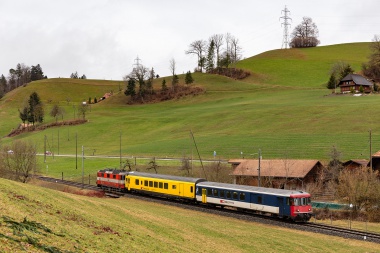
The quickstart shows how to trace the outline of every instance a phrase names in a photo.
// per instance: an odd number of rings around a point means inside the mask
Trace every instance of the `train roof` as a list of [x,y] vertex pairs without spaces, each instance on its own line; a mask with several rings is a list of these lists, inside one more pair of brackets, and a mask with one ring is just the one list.
[[108,169],[99,170],[98,172],[104,173],[115,174],[125,174],[129,173],[125,170],[121,170],[117,169],[107,168]]
[[235,190],[247,192],[266,194],[273,195],[277,195],[289,197],[292,195],[301,195],[309,194],[309,193],[297,190],[286,190],[282,189],[270,188],[252,186],[242,185],[233,184],[221,183],[211,182],[205,181],[207,182],[201,182],[196,185],[202,187],[211,187],[220,189],[231,190]]
[[200,178],[185,177],[168,175],[160,174],[149,173],[132,171],[133,172],[128,172],[128,175],[134,175],[142,177],[153,178],[169,180],[178,181],[189,182],[193,183],[197,183],[201,182],[206,181],[206,179]]

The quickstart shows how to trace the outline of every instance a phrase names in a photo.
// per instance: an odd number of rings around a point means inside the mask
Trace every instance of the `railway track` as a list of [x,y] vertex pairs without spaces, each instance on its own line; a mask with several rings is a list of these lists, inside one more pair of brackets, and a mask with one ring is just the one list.
[[[315,223],[313,222],[297,223],[286,221],[270,216],[258,214],[241,210],[237,210],[230,208],[216,208],[211,206],[196,204],[191,204],[177,201],[172,199],[168,199],[160,197],[155,197],[137,194],[126,194],[118,192],[104,192],[107,197],[118,198],[124,196],[150,202],[155,202],[167,205],[175,206],[187,209],[229,217],[271,225],[311,232],[319,233],[333,236],[337,236],[350,239],[363,240],[380,244],[380,234],[364,231],[350,229]],[[37,179],[49,182],[63,184],[79,188],[100,191],[104,191],[96,186],[48,177],[38,176]]]
[[324,230],[328,232],[338,233],[342,234],[347,235],[347,237],[356,239],[361,240],[365,240],[380,243],[380,234],[369,232],[368,231],[354,230],[346,228],[339,227],[327,225],[325,224],[319,224],[311,222],[309,222],[304,224],[300,224],[302,227],[302,225],[307,227],[320,230]]
[[94,185],[84,184],[76,182],[64,180],[49,177],[41,176],[36,176],[36,178],[43,181],[55,183],[62,184],[79,188],[85,189],[99,191],[103,191]]

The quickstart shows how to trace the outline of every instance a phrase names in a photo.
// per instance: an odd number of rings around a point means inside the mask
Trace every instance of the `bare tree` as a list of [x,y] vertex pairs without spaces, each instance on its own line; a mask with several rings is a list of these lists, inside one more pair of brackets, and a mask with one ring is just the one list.
[[353,204],[354,212],[359,211],[364,209],[369,210],[374,206],[377,206],[380,201],[380,188],[379,184],[378,173],[371,170],[371,168],[360,168],[362,169],[350,170],[344,170],[340,173],[339,178],[339,182],[337,186],[337,193],[340,198],[348,202],[348,204]]
[[169,64],[170,62],[169,68],[171,72],[173,77],[174,77],[176,68],[176,62],[174,58],[171,58]]
[[13,144],[8,146],[4,146],[0,155],[0,176],[4,177],[25,183],[30,180],[31,176],[38,171],[36,155],[36,145],[30,142],[26,142],[18,140],[13,143]]
[[211,39],[214,43],[216,54],[216,65],[217,67],[221,67],[220,65],[221,49],[223,45],[223,41],[224,35],[222,34],[215,34],[208,40],[210,41]]
[[198,61],[198,67],[199,67],[201,72],[203,71],[204,59],[204,54],[206,50],[206,45],[207,45],[206,41],[202,40],[196,40],[189,45],[189,49],[184,53],[189,54],[193,54],[197,55]]
[[318,29],[316,25],[312,20],[310,17],[303,17],[303,21],[298,25],[296,26],[291,35],[291,38],[290,47],[295,48],[312,47],[316,47],[320,42],[318,39],[319,33]]
[[230,37],[230,41],[231,47],[230,45],[231,51],[231,62],[234,63],[235,63],[241,59],[241,48],[239,44],[239,40],[233,36]]
[[88,111],[88,106],[85,102],[78,105],[78,114],[81,114],[83,119],[84,120],[86,116],[86,112]]
[[55,118],[56,122],[57,122],[59,116],[63,115],[63,108],[58,105],[59,104],[54,104],[51,111],[50,110],[50,115]]
[[149,170],[153,169],[157,175],[157,170],[159,167],[159,165],[157,163],[155,158],[154,158],[148,163],[149,167],[146,169]]
[[375,80],[376,82],[380,82],[380,35],[375,35],[370,46],[370,48],[372,52],[370,56],[369,55],[369,60],[368,62],[363,64],[362,67],[363,74],[368,77]]

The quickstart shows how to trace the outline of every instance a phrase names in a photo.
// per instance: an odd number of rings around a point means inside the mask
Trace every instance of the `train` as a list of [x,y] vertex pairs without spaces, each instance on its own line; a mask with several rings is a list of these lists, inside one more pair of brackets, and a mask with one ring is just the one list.
[[280,218],[287,219],[297,222],[307,222],[312,216],[311,196],[309,193],[297,190],[290,190],[269,188],[214,182],[210,182],[203,178],[186,177],[158,174],[148,173],[136,171],[128,171],[113,169],[105,169],[97,171],[97,186],[107,191],[127,192],[133,192],[148,195],[169,198],[173,198],[182,201],[221,207],[221,208],[228,207],[276,216]]

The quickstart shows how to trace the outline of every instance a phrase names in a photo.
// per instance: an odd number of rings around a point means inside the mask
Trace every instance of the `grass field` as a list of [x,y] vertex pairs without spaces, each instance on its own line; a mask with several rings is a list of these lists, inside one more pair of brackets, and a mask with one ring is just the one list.
[[[67,251],[74,252],[295,252],[380,252],[377,244],[328,236],[269,226],[218,216],[126,198],[114,199],[83,196],[36,186],[0,179],[0,252],[45,252],[41,248],[52,247],[63,252]],[[19,223],[26,219],[31,222],[36,222],[51,230],[36,229],[31,231],[21,231],[23,236],[14,234],[12,230],[5,221],[4,215],[13,221]],[[75,190],[79,193],[84,194],[89,192]],[[50,185],[51,188],[59,188],[54,185]],[[30,242],[34,242],[36,246],[31,246]],[[29,237],[29,244],[25,242]],[[64,189],[70,192],[74,190]]]
[[[372,151],[377,151],[380,146],[380,125],[375,115],[380,109],[380,95],[376,94],[359,97],[344,95],[331,95],[331,91],[324,88],[323,84],[327,82],[331,65],[338,61],[345,61],[351,64],[356,71],[360,70],[360,64],[366,61],[369,53],[368,43],[354,43],[304,49],[278,50],[266,52],[239,62],[238,67],[252,71],[251,77],[241,81],[234,80],[220,76],[197,73],[193,74],[196,84],[206,89],[206,94],[153,104],[127,105],[127,98],[120,90],[126,85],[117,81],[93,80],[49,79],[35,82],[13,91],[0,100],[0,135],[4,136],[20,123],[18,112],[33,91],[37,92],[45,104],[45,122],[55,121],[48,115],[54,103],[59,103],[65,110],[64,120],[78,117],[77,107],[80,102],[100,97],[107,92],[113,91],[114,95],[110,98],[97,104],[92,105],[86,116],[89,122],[83,125],[48,129],[44,131],[25,134],[11,138],[1,138],[1,144],[6,145],[17,139],[30,139],[38,143],[38,152],[43,153],[45,135],[47,142],[47,149],[59,154],[74,154],[78,142],[79,149],[84,146],[85,154],[110,155],[119,155],[121,146],[122,154],[127,156],[176,157],[189,156],[196,153],[194,143],[190,136],[192,130],[201,155],[204,159],[211,158],[215,150],[219,159],[239,158],[242,152],[247,157],[261,149],[263,158],[296,158],[328,160],[330,150],[334,145],[342,154],[342,160],[355,159],[368,159],[370,146],[368,130],[372,131]],[[162,78],[155,80],[155,86],[160,87]],[[185,78],[181,74],[180,83]]]

